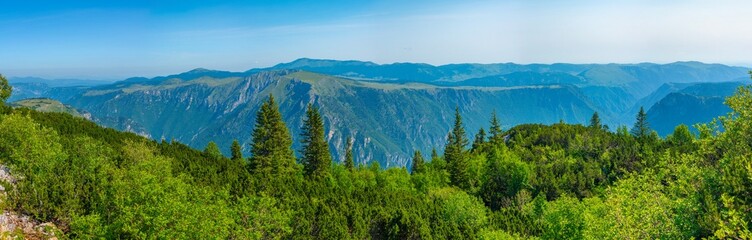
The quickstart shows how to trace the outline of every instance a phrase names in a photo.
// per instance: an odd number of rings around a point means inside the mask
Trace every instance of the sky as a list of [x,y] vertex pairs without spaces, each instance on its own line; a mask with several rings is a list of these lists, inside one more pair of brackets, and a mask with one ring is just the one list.
[[199,68],[238,71],[269,66],[302,58],[372,61],[378,63],[419,62],[437,65],[456,63],[558,63],[621,63],[695,61],[752,67],[752,1],[744,0],[631,0],[584,0],[562,1],[545,0],[509,1],[386,0],[380,1],[358,0],[293,1],[287,0],[238,1],[186,0],[151,1],[140,0],[122,1],[59,1],[3,0],[0,4],[0,74],[12,77],[32,76],[48,78],[73,78],[115,80],[136,76],[148,77],[173,74]]

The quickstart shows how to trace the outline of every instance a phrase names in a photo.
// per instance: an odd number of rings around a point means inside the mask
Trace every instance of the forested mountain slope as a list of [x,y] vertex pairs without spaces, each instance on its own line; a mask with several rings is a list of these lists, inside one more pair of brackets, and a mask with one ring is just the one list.
[[680,90],[669,94],[654,105],[648,111],[649,121],[654,129],[663,137],[671,133],[676,125],[683,124],[691,126],[695,124],[709,122],[713,119],[728,113],[731,109],[724,104],[726,98],[732,95],[739,86],[749,85],[749,83],[739,82],[730,82],[726,83],[706,83],[689,85]]
[[[665,140],[652,133],[642,115],[631,132],[624,126],[608,132],[594,114],[588,126],[567,124],[522,124],[502,131],[498,118],[470,119],[457,108],[449,121],[447,145],[429,155],[416,151],[408,167],[383,169],[376,161],[367,166],[337,163],[330,157],[327,140],[330,127],[324,127],[326,102],[306,102],[303,126],[284,122],[282,110],[291,106],[282,100],[265,97],[251,116],[259,120],[252,128],[254,155],[244,157],[235,143],[228,159],[212,141],[202,152],[177,142],[150,140],[132,133],[120,132],[65,113],[47,113],[21,108],[9,108],[0,98],[0,162],[16,180],[2,183],[8,194],[0,197],[4,212],[22,213],[36,221],[52,223],[45,231],[66,238],[264,239],[268,238],[365,239],[683,239],[687,238],[744,239],[752,237],[752,149],[752,87],[739,88],[726,102],[732,111],[716,125],[701,125],[699,135],[693,135],[685,125],[678,126]],[[289,82],[325,81],[346,85],[337,79],[322,80],[302,71],[285,74]],[[465,122],[480,121],[488,133],[475,138],[466,130]],[[45,237],[10,231],[8,237]],[[310,88],[325,91],[327,85],[309,84]],[[303,129],[301,135],[290,134],[287,129]],[[163,90],[140,89],[159,96]],[[305,143],[293,148],[293,140]],[[101,94],[113,94],[100,87]],[[293,151],[305,153],[295,158]]]
[[[382,65],[368,62],[301,59],[267,69],[253,69],[246,72],[231,72],[201,69],[163,77],[150,78],[133,78],[107,85],[88,87],[52,87],[42,84],[23,84],[16,86],[20,93],[13,97],[49,97],[91,113],[98,123],[157,139],[174,139],[199,148],[218,137],[217,144],[226,148],[234,138],[249,144],[251,127],[255,121],[252,115],[265,97],[273,93],[280,101],[285,118],[294,134],[298,133],[295,127],[301,124],[305,105],[310,102],[321,106],[326,125],[333,129],[327,136],[332,149],[343,150],[346,136],[353,136],[356,162],[378,161],[384,166],[404,166],[414,149],[428,151],[434,147],[442,148],[450,121],[444,117],[456,106],[468,117],[468,130],[476,132],[492,111],[497,111],[504,127],[525,123],[585,123],[593,112],[599,112],[603,122],[613,129],[620,125],[631,125],[634,115],[641,105],[648,109],[657,101],[680,88],[662,87],[707,82],[729,81],[744,76],[746,69],[715,64],[680,62],[669,64],[528,64],[458,64],[439,66],[424,64],[403,63]],[[336,160],[344,159],[335,151]]]
[[384,166],[404,166],[415,149],[426,151],[443,146],[447,134],[440,129],[448,129],[451,120],[444,117],[456,106],[473,120],[468,122],[469,129],[478,130],[494,110],[504,114],[501,119],[505,126],[528,122],[552,123],[561,120],[568,122],[584,122],[594,110],[577,88],[562,85],[488,88],[466,87],[440,87],[423,84],[392,84],[363,82],[306,72],[290,71],[274,71],[255,74],[245,78],[231,78],[221,79],[207,78],[154,85],[134,85],[126,88],[114,87],[92,88],[68,103],[76,107],[89,111],[95,116],[108,117],[100,122],[106,126],[115,126],[116,122],[108,122],[106,119],[128,119],[140,125],[154,139],[174,139],[195,146],[204,146],[213,139],[221,146],[228,146],[234,138],[247,145],[250,141],[250,129],[255,123],[254,114],[263,99],[272,94],[278,99],[285,119],[290,125],[293,135],[300,134],[296,127],[302,125],[302,114],[307,103],[313,103],[320,106],[328,129],[327,138],[335,153],[336,159],[342,159],[338,153],[344,148],[346,136],[353,136],[356,161],[360,163],[376,159]]

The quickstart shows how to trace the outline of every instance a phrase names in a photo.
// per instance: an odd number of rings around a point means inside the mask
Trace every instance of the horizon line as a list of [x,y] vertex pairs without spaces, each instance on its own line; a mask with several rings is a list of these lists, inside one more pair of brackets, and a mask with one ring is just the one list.
[[351,62],[370,63],[379,66],[402,64],[406,64],[427,65],[433,67],[442,67],[454,65],[496,65],[503,64],[528,65],[554,65],[559,64],[582,65],[637,65],[646,64],[665,65],[681,63],[696,63],[710,65],[723,65],[729,67],[744,68],[752,70],[752,63],[733,63],[707,62],[696,60],[679,60],[668,62],[653,62],[649,61],[635,62],[609,62],[605,63],[591,62],[512,62],[489,62],[485,63],[479,62],[460,62],[441,64],[434,64],[423,62],[395,61],[393,62],[382,62],[366,60],[346,59],[322,58],[301,57],[290,61],[277,63],[270,66],[262,67],[255,67],[244,70],[230,70],[214,69],[203,67],[197,67],[186,70],[165,74],[165,73],[149,75],[144,75],[134,74],[129,77],[86,77],[82,76],[78,77],[74,76],[56,77],[42,77],[39,75],[7,75],[0,73],[10,80],[22,78],[38,78],[44,80],[79,80],[109,82],[115,82],[135,78],[146,78],[150,79],[154,78],[172,76],[199,70],[234,73],[243,73],[261,70],[269,70],[280,65],[292,63],[303,60],[343,62]]

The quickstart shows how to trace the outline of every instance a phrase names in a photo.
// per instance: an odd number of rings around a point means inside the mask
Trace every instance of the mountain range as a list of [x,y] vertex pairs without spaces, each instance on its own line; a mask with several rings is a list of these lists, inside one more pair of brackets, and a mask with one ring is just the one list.
[[695,62],[620,64],[455,64],[438,66],[416,63],[377,64],[373,62],[300,59],[270,67],[238,72],[197,69],[174,75],[151,78],[136,77],[113,83],[85,84],[75,83],[52,85],[43,81],[21,81],[10,79],[15,89],[11,100],[44,97],[54,99],[88,114],[99,124],[136,133],[156,139],[176,140],[201,149],[212,139],[227,153],[233,138],[241,141],[247,154],[256,112],[262,102],[271,94],[278,100],[283,116],[295,138],[299,135],[306,104],[311,103],[319,106],[325,121],[326,133],[336,161],[342,160],[346,136],[353,136],[355,160],[360,164],[375,161],[386,167],[406,165],[415,149],[430,153],[432,147],[442,151],[456,107],[463,116],[466,127],[473,134],[482,127],[487,127],[491,114],[496,112],[505,128],[524,123],[586,123],[595,111],[613,129],[620,125],[631,126],[639,107],[645,107],[652,127],[662,135],[670,134],[678,123],[693,124],[707,121],[728,111],[722,103],[724,98],[749,79],[748,68]]

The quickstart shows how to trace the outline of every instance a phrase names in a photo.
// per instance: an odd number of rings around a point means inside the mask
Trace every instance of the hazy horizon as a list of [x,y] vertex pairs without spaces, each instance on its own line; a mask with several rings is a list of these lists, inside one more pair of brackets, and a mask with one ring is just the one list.
[[621,64],[625,65],[632,64],[658,64],[660,65],[681,62],[699,62],[705,64],[721,64],[732,67],[739,67],[752,69],[752,65],[738,65],[719,63],[695,61],[693,60],[665,62],[615,62],[593,63],[552,62],[548,63],[544,63],[534,62],[530,63],[508,62],[491,62],[487,63],[471,62],[460,62],[437,65],[421,62],[407,62],[401,61],[382,63],[373,61],[353,59],[320,59],[314,58],[303,57],[270,65],[237,70],[219,69],[202,67],[200,66],[193,68],[180,70],[172,72],[167,72],[149,75],[137,74],[120,77],[104,78],[100,78],[78,77],[74,76],[68,77],[47,77],[35,75],[24,75],[22,76],[4,75],[12,80],[28,78],[38,78],[46,80],[85,80],[109,82],[113,82],[127,79],[128,78],[135,78],[139,77],[150,78],[166,76],[183,73],[197,69],[205,69],[217,71],[242,72],[258,69],[269,68],[279,64],[290,63],[297,60],[304,59],[322,60],[345,61],[353,61],[370,62],[381,65],[384,65],[400,63],[405,63],[426,64],[434,66],[440,66],[456,64],[509,64],[507,63],[524,65],[541,64],[545,65],[558,64],[584,64],[582,65],[593,64],[603,65],[612,64]]
[[138,76],[149,77],[173,74],[197,68],[238,71],[267,67],[301,58],[371,61],[377,63],[412,62],[439,65],[458,63],[598,63],[669,63],[679,61],[696,61],[752,68],[751,32],[743,30],[752,19],[744,10],[752,8],[752,2],[736,0],[707,1],[614,1],[606,2],[581,0],[564,3],[552,1],[411,1],[407,3],[392,0],[351,2],[337,0],[324,2],[308,1],[230,1],[207,3],[203,1],[169,1],[157,3],[148,1],[104,2],[77,1],[30,3],[0,3],[1,8],[12,10],[0,15],[0,32],[7,36],[0,40],[0,73],[12,77],[68,78],[114,80]]

